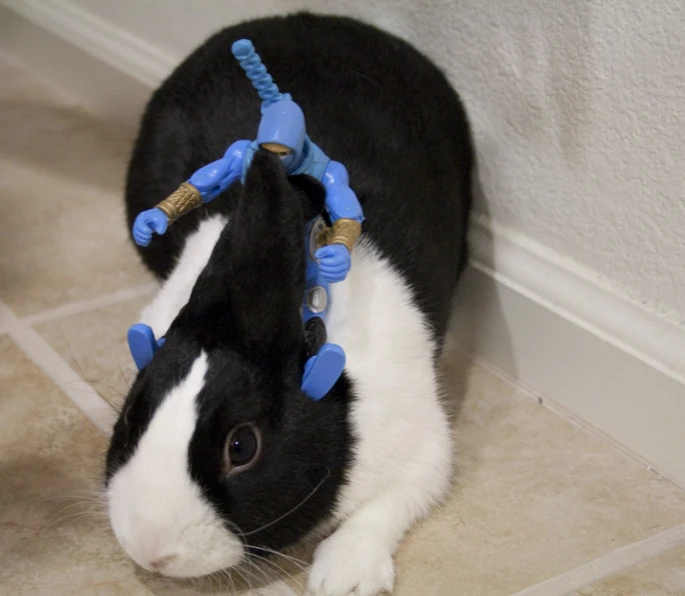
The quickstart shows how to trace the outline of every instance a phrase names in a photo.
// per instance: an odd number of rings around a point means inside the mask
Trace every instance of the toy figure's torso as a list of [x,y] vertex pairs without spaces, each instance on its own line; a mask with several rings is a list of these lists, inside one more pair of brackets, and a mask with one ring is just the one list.
[[319,246],[316,238],[326,226],[323,216],[318,216],[305,226],[304,237],[306,264],[306,274],[305,293],[302,305],[302,316],[305,323],[315,316],[325,320],[328,310],[329,302],[328,294],[329,290],[329,284],[321,274],[315,255]]

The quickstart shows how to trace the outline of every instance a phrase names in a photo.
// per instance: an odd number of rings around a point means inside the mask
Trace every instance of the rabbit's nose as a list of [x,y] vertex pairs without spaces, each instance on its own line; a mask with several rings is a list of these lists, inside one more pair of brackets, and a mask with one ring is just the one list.
[[156,571],[161,571],[171,563],[178,558],[178,555],[172,554],[155,559],[149,563],[150,567]]
[[163,573],[172,563],[178,559],[178,555],[174,554],[169,554],[162,556],[154,557],[149,559],[144,566],[147,570],[152,571]]

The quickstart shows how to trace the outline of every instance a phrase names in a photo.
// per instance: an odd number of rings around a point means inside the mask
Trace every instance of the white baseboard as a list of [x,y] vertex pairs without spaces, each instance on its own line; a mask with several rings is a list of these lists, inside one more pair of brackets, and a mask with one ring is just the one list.
[[680,327],[624,297],[615,289],[600,283],[595,274],[534,241],[476,215],[473,223],[471,235],[472,254],[480,269],[498,273],[509,286],[569,320],[685,385],[685,327]]
[[[477,353],[508,376],[600,432],[656,469],[685,488],[685,330],[622,298],[618,293],[598,283],[593,275],[530,241],[475,217],[471,236],[473,257],[460,294],[456,330],[461,345]],[[0,49],[17,54],[57,83],[66,83],[67,87],[106,115],[134,124],[148,94],[174,67],[173,57],[63,0],[0,0]]]
[[685,330],[626,300],[615,292],[594,281],[589,273],[531,241],[476,217],[471,232],[472,265],[467,272],[460,293],[455,324],[459,342],[466,350],[474,352],[529,390],[545,398],[582,423],[591,426],[671,480],[685,488]]
[[118,29],[110,26],[68,3],[57,0],[0,0],[0,52],[20,62],[59,89],[63,94],[99,116],[134,131],[152,90],[172,69],[173,63],[166,57],[166,62],[143,44],[133,42]]
[[128,32],[65,0],[0,0],[1,4],[28,20],[80,49],[95,58],[127,75],[147,87],[154,88],[169,74],[176,64],[176,59],[153,45]]

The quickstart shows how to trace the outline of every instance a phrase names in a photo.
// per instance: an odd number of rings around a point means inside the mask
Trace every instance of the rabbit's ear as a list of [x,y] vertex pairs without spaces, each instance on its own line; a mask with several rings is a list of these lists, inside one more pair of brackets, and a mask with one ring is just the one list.
[[287,354],[299,355],[305,345],[301,309],[305,280],[305,259],[302,198],[292,185],[279,158],[263,149],[255,153],[247,174],[241,198],[213,251],[208,264],[196,283],[189,301],[179,317],[204,335],[203,343],[224,342],[249,356]]
[[302,206],[303,225],[320,215],[327,217],[325,210],[326,191],[322,183],[313,177],[306,175],[296,175],[289,178],[290,182],[299,193]]

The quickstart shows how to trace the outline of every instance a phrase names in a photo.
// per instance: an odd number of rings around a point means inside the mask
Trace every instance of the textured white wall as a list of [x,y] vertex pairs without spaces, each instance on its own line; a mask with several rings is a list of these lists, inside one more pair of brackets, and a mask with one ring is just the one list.
[[303,8],[362,17],[406,38],[433,58],[447,73],[464,98],[473,123],[484,198],[478,208],[496,221],[593,271],[609,285],[681,325],[685,322],[685,9],[684,0],[592,0],[355,0],[345,3],[326,0],[217,0],[193,2],[180,0],[70,0],[74,3],[180,59],[219,27],[246,18]]

